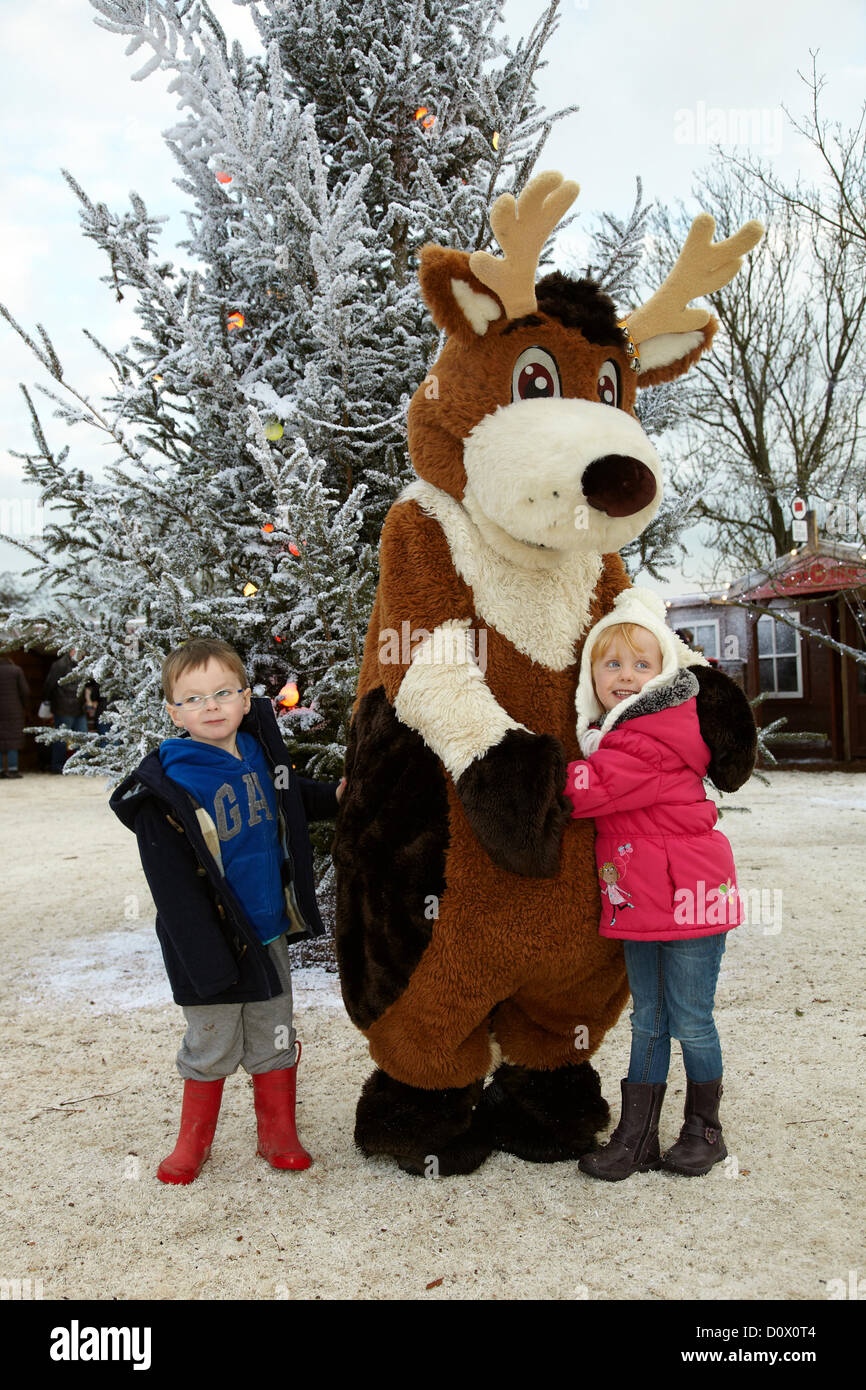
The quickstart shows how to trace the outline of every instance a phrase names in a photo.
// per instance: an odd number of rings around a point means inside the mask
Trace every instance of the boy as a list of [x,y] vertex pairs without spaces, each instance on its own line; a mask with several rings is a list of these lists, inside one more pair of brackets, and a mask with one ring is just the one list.
[[175,1001],[182,1006],[188,1027],[176,1059],[184,1087],[180,1132],[174,1152],[160,1164],[157,1175],[163,1183],[192,1183],[209,1155],[226,1077],[241,1063],[253,1079],[259,1153],[278,1169],[306,1169],[312,1161],[296,1135],[295,1114],[297,1060],[287,942],[324,934],[315,898],[307,819],[333,818],[345,783],[321,783],[294,776],[269,699],[252,697],[241,658],[229,644],[215,639],[193,639],[169,653],[161,669],[166,705],[179,736],[164,740],[112,793],[110,807],[137,836],[142,865],[157,909],[156,928]]

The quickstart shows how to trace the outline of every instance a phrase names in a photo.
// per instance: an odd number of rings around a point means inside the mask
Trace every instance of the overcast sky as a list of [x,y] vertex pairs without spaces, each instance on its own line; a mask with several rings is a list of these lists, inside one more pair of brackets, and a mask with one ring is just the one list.
[[[741,111],[759,112],[750,131],[752,152],[770,158],[785,177],[815,166],[782,112],[783,104],[800,115],[807,95],[796,71],[810,68],[810,49],[819,49],[819,68],[827,76],[826,111],[846,124],[856,119],[866,86],[866,6],[858,0],[725,0],[724,5],[678,0],[562,0],[561,21],[540,80],[540,97],[548,110],[578,102],[581,110],[555,127],[540,166],[560,169],[582,185],[579,206],[586,225],[599,210],[627,213],[633,201],[635,176],[641,174],[647,198],[688,198],[692,176],[709,158],[713,110],[734,113],[728,128],[736,129]],[[175,165],[159,134],[175,119],[175,103],[160,72],[137,84],[129,76],[142,64],[142,53],[126,58],[122,39],[96,27],[88,0],[0,0],[0,46],[5,68],[0,107],[0,170],[4,195],[0,211],[0,298],[26,328],[42,321],[53,337],[70,380],[98,398],[106,382],[105,364],[80,334],[84,325],[110,346],[121,346],[137,327],[130,299],[120,305],[99,279],[106,269],[101,253],[80,235],[75,201],[59,171],[67,166],[92,198],[121,210],[132,187],[142,195],[152,215],[169,215],[161,249],[168,259],[184,230]],[[34,360],[4,322],[0,325],[0,530],[7,529],[10,501],[33,494],[21,481],[21,464],[6,451],[30,447],[29,422],[17,383],[43,379]],[[97,472],[110,455],[103,448],[46,415],[54,445],[68,442],[76,464]],[[210,0],[226,31],[252,51],[257,36],[245,8],[223,0]],[[505,0],[505,27],[512,39],[528,33],[543,0]],[[700,562],[696,556],[664,589],[671,593],[698,588]],[[27,562],[14,548],[0,544],[0,569],[21,569]]]

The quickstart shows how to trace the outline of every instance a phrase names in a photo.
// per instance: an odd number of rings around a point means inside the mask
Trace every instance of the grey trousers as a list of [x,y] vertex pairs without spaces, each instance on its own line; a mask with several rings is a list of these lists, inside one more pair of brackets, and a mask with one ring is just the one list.
[[177,1055],[177,1067],[182,1078],[200,1081],[212,1081],[231,1075],[241,1064],[250,1075],[294,1066],[296,1034],[293,1024],[292,990],[287,942],[284,934],[267,946],[284,992],[267,1000],[236,1004],[182,1006],[187,1028]]

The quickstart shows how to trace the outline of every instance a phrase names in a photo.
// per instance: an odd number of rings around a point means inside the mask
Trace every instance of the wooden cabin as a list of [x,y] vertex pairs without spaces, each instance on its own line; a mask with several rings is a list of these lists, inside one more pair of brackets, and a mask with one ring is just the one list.
[[783,762],[854,764],[866,759],[866,666],[820,642],[809,640],[771,614],[786,614],[858,652],[866,650],[866,555],[860,547],[819,538],[812,519],[808,542],[761,571],[748,574],[718,593],[677,597],[668,601],[668,621],[673,628],[692,632],[695,645],[742,685],[750,699],[765,691],[768,697],[756,708],[756,717],[762,728],[781,717],[786,718],[785,732],[806,732],[815,736],[801,745],[780,745],[773,752]]

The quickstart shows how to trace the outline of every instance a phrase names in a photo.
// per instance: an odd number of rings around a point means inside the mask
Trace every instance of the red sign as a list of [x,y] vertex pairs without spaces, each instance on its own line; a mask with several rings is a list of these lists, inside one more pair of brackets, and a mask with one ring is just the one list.
[[739,596],[748,599],[761,599],[786,595],[828,592],[866,586],[866,566],[853,561],[842,560],[827,556],[809,556],[784,572],[766,580],[757,587]]

